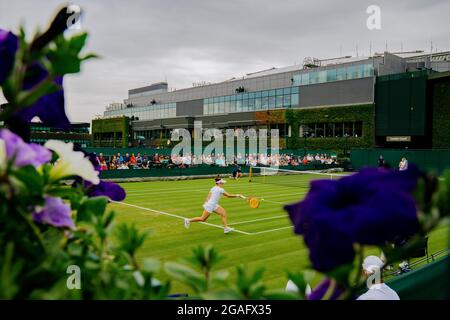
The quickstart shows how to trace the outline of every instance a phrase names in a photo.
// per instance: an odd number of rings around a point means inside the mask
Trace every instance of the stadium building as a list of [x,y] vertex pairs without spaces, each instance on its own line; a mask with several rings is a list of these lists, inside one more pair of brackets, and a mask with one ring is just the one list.
[[129,90],[127,98],[121,103],[113,103],[107,107],[102,118],[92,122],[93,146],[142,146],[153,147],[164,144],[165,139],[170,138],[170,131],[176,128],[194,129],[194,121],[201,120],[204,128],[268,128],[278,128],[280,132],[280,146],[284,148],[341,149],[382,147],[405,148],[450,148],[450,135],[446,135],[450,129],[450,117],[439,117],[440,113],[450,110],[449,94],[450,78],[450,52],[430,53],[416,51],[411,52],[375,54],[371,57],[344,57],[320,60],[311,58],[305,59],[304,64],[281,68],[273,68],[220,82],[195,84],[190,88],[169,91],[167,83],[163,82],[144,87]]
[[30,122],[30,142],[40,144],[42,145],[49,140],[58,140],[66,142],[71,142],[83,148],[90,147],[91,145],[91,135],[89,131],[90,127],[90,123],[71,123],[70,129],[65,129],[54,127],[47,126],[42,123],[38,122]]

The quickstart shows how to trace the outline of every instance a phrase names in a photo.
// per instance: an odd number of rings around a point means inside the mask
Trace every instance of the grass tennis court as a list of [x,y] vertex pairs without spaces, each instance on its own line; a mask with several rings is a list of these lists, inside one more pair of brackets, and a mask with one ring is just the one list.
[[[123,203],[113,203],[109,205],[117,212],[117,222],[133,223],[142,230],[152,231],[139,253],[139,258],[155,257],[165,261],[175,261],[182,257],[190,256],[193,246],[212,244],[226,258],[221,262],[219,268],[229,270],[234,278],[234,266],[242,264],[251,269],[261,266],[265,268],[264,283],[271,288],[283,288],[286,284],[286,270],[298,271],[308,266],[308,252],[301,239],[293,234],[291,224],[283,208],[284,204],[298,201],[306,195],[309,182],[313,179],[321,179],[330,177],[308,174],[290,176],[269,176],[264,182],[262,178],[250,183],[247,177],[237,181],[228,178],[224,189],[231,193],[239,193],[249,196],[256,196],[264,199],[258,209],[252,209],[245,200],[223,198],[220,203],[227,211],[229,225],[236,230],[228,234],[223,234],[220,217],[213,213],[206,223],[192,223],[190,229],[184,229],[183,218],[201,215],[202,206],[210,188],[215,184],[211,179],[122,183],[128,195]],[[430,254],[449,245],[449,225],[445,224],[431,235],[429,249]],[[172,292],[190,292],[187,288],[176,282],[172,282]],[[164,273],[158,277],[164,279]]]

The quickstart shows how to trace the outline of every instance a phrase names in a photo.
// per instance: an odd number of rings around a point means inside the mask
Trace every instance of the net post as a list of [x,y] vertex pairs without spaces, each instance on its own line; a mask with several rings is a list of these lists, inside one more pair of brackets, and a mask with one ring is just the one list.
[[252,167],[250,164],[249,175],[249,182],[252,182]]

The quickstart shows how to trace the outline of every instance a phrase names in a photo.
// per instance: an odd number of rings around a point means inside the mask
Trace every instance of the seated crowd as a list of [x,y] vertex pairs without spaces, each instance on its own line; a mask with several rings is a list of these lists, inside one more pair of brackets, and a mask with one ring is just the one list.
[[175,155],[173,156],[158,154],[151,155],[138,153],[135,155],[134,153],[122,155],[118,152],[117,155],[104,156],[101,152],[97,157],[100,170],[142,169],[159,168],[163,167],[170,168],[178,167],[185,168],[202,164],[224,167],[235,165],[236,163],[248,166],[303,166],[312,163],[319,164],[332,165],[337,164],[336,158],[325,154],[308,154],[304,156],[300,156],[292,154],[276,154],[272,155],[258,154],[240,154],[230,157],[224,155],[223,153],[207,155],[202,155],[201,158],[191,154],[185,155]]

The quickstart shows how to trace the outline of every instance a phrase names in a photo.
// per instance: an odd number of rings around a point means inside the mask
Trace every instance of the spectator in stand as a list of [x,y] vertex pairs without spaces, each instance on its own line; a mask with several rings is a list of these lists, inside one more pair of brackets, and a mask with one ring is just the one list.
[[114,170],[117,169],[117,157],[114,155],[113,155],[111,160],[109,164],[109,168],[110,170]]
[[131,154],[129,164],[133,167],[135,167],[137,164],[136,158],[133,152],[132,155]]
[[399,165],[399,169],[400,171],[404,171],[408,169],[408,162],[406,158],[404,157],[403,157],[400,162]]
[[141,156],[140,151],[137,155],[136,159],[136,163],[138,168],[142,168],[142,164],[143,160]]
[[107,167],[106,159],[104,158],[102,153],[100,153],[100,155],[98,159],[99,159],[100,169],[101,171],[108,170],[108,165]]
[[379,168],[383,168],[386,167],[386,163],[384,158],[383,155],[380,155],[378,161],[378,166]]
[[129,165],[130,159],[129,153],[125,153],[127,154],[123,157],[123,165],[124,163],[127,167]]
[[367,282],[368,291],[357,298],[357,300],[400,300],[400,299],[397,293],[387,285],[383,281],[382,269],[384,265],[383,261],[379,257],[375,256],[369,256],[364,259],[362,266],[364,275],[368,279]]
[[118,153],[117,156],[117,164],[118,166],[123,163],[124,160],[120,153]]

